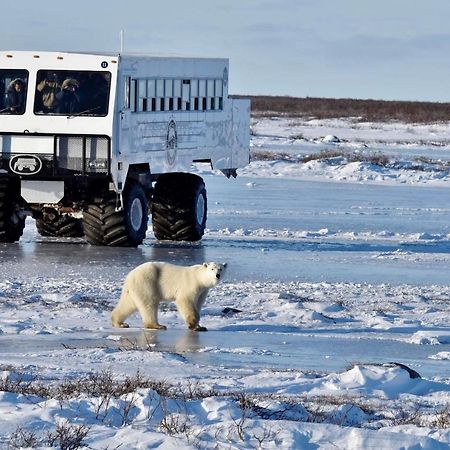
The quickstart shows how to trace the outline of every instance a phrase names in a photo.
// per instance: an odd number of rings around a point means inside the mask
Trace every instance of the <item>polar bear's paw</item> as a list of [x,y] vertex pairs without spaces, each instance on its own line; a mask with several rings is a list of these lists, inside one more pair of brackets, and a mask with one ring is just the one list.
[[145,323],[144,326],[144,328],[149,329],[165,330],[168,328],[164,325],[163,325],[156,323]]
[[203,332],[204,332],[208,331],[206,327],[198,325],[194,327],[189,327],[192,331]]
[[128,324],[123,322],[119,323],[113,322],[113,327],[120,328],[129,328],[129,325]]

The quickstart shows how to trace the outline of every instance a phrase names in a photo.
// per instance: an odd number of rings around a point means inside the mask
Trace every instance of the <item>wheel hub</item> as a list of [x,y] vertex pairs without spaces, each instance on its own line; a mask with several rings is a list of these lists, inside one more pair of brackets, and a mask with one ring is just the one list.
[[199,195],[197,199],[196,209],[196,213],[197,221],[199,225],[203,224],[205,213],[205,200],[203,195]]
[[138,198],[134,198],[132,202],[130,210],[130,221],[132,228],[136,231],[137,231],[141,228],[143,216],[143,211],[141,202]]

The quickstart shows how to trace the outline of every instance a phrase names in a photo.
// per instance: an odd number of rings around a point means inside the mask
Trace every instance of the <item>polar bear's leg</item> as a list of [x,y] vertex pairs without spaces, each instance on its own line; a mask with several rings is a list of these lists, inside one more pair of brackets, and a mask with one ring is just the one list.
[[151,301],[147,298],[145,302],[141,301],[137,302],[137,308],[142,318],[144,328],[153,329],[160,329],[164,330],[168,328],[167,327],[158,323],[158,317],[157,319],[158,311],[159,301],[155,300],[151,300]]
[[132,299],[128,290],[122,292],[119,302],[112,312],[111,317],[112,321],[112,325],[115,327],[127,328],[130,326],[126,323],[124,323],[124,320],[137,310],[134,302]]
[[190,299],[181,297],[176,300],[176,305],[179,312],[182,317],[187,324],[189,328],[194,331],[207,331],[206,328],[199,325],[200,317],[200,310],[196,308],[195,302]]
[[208,292],[209,291],[205,291],[200,294],[197,301],[197,306],[196,308],[199,313],[202,307],[205,302]]
[[146,277],[135,277],[133,287],[131,294],[137,309],[142,319],[144,328],[155,329],[166,329],[166,327],[158,323],[158,310],[161,294],[157,288],[152,286],[151,279],[157,276],[152,269],[146,275]]

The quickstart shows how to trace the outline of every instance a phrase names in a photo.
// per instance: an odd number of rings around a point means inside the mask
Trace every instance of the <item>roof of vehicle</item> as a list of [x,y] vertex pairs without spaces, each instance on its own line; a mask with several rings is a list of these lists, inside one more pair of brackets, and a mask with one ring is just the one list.
[[39,58],[39,55],[49,55],[53,54],[61,56],[70,55],[101,56],[111,58],[121,58],[119,57],[128,58],[126,57],[135,58],[167,58],[194,59],[217,60],[226,60],[227,58],[187,55],[160,53],[128,52],[113,52],[107,51],[103,52],[99,51],[46,51],[35,50],[37,51],[29,50],[0,50],[0,55],[24,55],[29,54]]

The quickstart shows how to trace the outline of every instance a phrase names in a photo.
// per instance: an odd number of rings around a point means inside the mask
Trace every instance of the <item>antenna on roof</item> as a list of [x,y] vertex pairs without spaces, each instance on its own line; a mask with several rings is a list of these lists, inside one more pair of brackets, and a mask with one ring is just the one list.
[[120,53],[122,54],[124,50],[124,31],[122,30],[120,30]]

